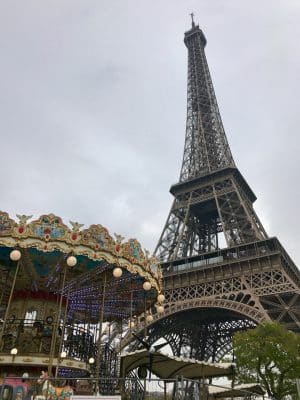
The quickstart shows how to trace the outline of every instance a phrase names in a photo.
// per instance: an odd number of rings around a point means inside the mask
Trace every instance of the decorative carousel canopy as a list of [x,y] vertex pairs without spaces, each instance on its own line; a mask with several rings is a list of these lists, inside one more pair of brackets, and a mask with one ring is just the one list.
[[[21,250],[21,263],[14,286],[13,300],[30,298],[42,301],[46,300],[55,303],[59,296],[63,296],[63,304],[68,303],[68,318],[96,322],[103,307],[103,319],[109,321],[131,317],[142,312],[152,304],[161,290],[162,275],[156,259],[149,256],[149,252],[143,251],[138,241],[132,238],[127,241],[120,235],[114,234],[115,239],[111,236],[106,228],[100,225],[92,225],[86,229],[79,223],[70,221],[71,228],[64,224],[61,218],[52,214],[43,215],[36,220],[28,222],[33,216],[17,215],[18,221],[12,220],[6,212],[0,212],[0,273],[2,277],[2,284],[3,294],[1,302],[2,310],[8,300],[13,281],[13,272],[16,268],[16,262],[10,259],[10,254],[13,249]],[[62,276],[66,267],[66,275],[63,283]],[[105,284],[105,300],[103,296],[103,288]]]

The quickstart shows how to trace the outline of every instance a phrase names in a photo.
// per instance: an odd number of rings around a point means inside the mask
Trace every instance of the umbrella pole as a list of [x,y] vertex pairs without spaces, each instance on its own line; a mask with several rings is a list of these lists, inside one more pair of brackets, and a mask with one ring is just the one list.
[[166,382],[164,379],[164,400],[167,400],[167,393],[166,386]]

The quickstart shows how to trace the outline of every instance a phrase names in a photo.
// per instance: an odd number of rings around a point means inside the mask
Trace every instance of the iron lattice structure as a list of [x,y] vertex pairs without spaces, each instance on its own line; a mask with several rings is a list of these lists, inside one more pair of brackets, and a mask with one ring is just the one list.
[[188,51],[187,118],[184,153],[179,182],[171,187],[170,191],[175,198],[154,254],[162,261],[166,302],[164,316],[155,314],[153,323],[147,328],[151,342],[164,336],[176,355],[187,353],[195,358],[218,360],[230,349],[232,335],[236,330],[247,329],[265,320],[277,320],[296,332],[300,327],[300,273],[277,239],[268,237],[253,207],[255,195],[235,165],[223,127],[204,50],[207,41],[202,31],[193,22],[192,27],[185,35],[184,41]]
[[185,33],[185,41],[188,51],[188,78],[186,135],[183,159],[179,183],[172,186],[170,191],[174,196],[174,201],[170,213],[155,252],[162,262],[199,255],[219,248],[219,233],[223,231],[227,247],[267,238],[267,235],[252,206],[256,197],[235,165],[224,130],[204,51],[206,40],[202,31],[194,23],[192,29]]

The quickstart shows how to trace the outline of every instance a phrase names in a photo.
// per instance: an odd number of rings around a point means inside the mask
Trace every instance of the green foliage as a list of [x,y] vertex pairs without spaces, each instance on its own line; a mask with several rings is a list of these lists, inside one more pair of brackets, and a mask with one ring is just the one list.
[[276,322],[260,324],[254,329],[238,333],[234,336],[233,345],[236,358],[238,379],[242,382],[259,382],[264,388],[269,396],[279,400],[288,395],[292,395],[296,393],[295,378],[300,378],[300,335],[287,330]]

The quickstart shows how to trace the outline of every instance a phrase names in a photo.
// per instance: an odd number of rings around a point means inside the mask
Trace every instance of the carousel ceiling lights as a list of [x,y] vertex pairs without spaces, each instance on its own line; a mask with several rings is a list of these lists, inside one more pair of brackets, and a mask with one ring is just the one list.
[[121,268],[119,267],[117,267],[113,269],[113,276],[116,278],[120,278],[122,276],[123,272]]
[[143,288],[145,291],[149,291],[151,288],[151,283],[147,281],[146,280],[143,284]]
[[10,254],[10,259],[13,261],[17,261],[21,259],[21,252],[19,250],[15,249],[11,251]]
[[63,359],[67,357],[67,353],[64,351],[62,351],[60,355],[60,358]]
[[70,267],[74,267],[77,263],[77,259],[76,257],[71,255],[71,256],[68,257],[66,261],[68,266]]
[[165,299],[165,297],[161,292],[157,297],[158,304],[159,303],[163,303]]
[[147,323],[151,323],[153,320],[153,316],[150,314],[148,314],[146,318]]
[[157,309],[158,314],[163,314],[164,312],[164,306],[160,305],[158,305],[156,309]]

